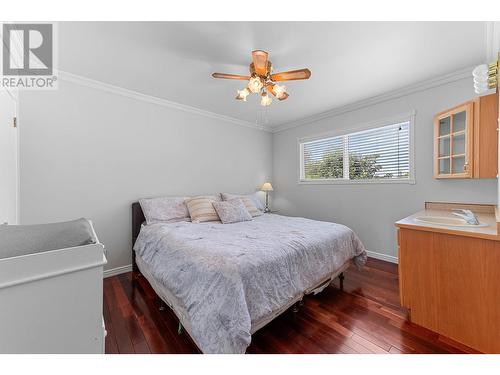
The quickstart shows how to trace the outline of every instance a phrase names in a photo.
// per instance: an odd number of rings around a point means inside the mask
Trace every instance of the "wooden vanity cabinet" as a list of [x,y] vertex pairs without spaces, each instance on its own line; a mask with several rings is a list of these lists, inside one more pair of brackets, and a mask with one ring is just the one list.
[[498,173],[498,142],[499,96],[497,92],[496,94],[480,97],[474,100],[474,121],[473,140],[474,140],[473,151],[474,155],[473,160],[473,178],[496,178]]
[[447,178],[497,178],[498,150],[498,92],[472,100],[438,114],[434,117],[434,177],[442,179]]
[[398,231],[399,275],[401,304],[409,309],[410,319],[415,323],[485,353],[500,353],[500,241],[481,238],[476,238],[437,232],[403,228],[399,227]]

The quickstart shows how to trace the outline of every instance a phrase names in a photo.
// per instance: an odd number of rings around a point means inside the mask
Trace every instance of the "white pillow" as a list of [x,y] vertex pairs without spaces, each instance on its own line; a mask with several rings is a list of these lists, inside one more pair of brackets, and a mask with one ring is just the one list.
[[241,199],[235,199],[228,201],[216,202],[212,202],[213,206],[217,212],[220,219],[223,224],[235,223],[239,222],[248,221],[252,220],[252,216],[246,208]]
[[222,200],[224,201],[228,201],[237,198],[246,197],[251,199],[254,203],[257,209],[261,211],[264,211],[264,206],[257,194],[258,193],[248,194],[237,194],[225,193],[221,193]]
[[139,199],[140,204],[148,225],[153,223],[162,222],[166,222],[191,221],[190,216],[185,201],[186,197],[160,197],[156,198]]

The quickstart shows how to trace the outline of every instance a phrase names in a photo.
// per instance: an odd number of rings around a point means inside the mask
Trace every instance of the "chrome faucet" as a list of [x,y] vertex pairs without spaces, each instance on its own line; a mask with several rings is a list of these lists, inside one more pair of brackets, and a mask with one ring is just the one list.
[[457,209],[452,211],[452,214],[459,217],[463,218],[468,224],[475,225],[479,225],[479,222],[476,215],[470,210],[464,209]]

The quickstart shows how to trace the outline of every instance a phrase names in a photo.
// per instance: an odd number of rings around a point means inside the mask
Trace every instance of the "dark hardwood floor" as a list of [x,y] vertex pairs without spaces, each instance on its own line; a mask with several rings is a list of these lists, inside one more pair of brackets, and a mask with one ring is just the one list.
[[[298,312],[289,310],[253,335],[248,353],[469,353],[477,353],[474,350],[407,321],[407,311],[399,305],[397,265],[370,258],[364,270],[360,271],[352,267],[345,272],[344,291],[338,290],[338,281],[316,296],[307,296]],[[178,320],[170,309],[160,311],[152,288],[144,277],[132,278],[132,272],[104,279],[104,317],[108,334],[106,338],[106,353],[195,353],[199,352],[185,332],[177,334]]]

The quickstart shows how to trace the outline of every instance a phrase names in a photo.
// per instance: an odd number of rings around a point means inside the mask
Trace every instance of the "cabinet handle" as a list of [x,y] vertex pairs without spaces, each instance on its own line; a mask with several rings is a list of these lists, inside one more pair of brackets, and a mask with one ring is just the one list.
[[464,171],[468,171],[468,162],[465,162],[464,165]]

